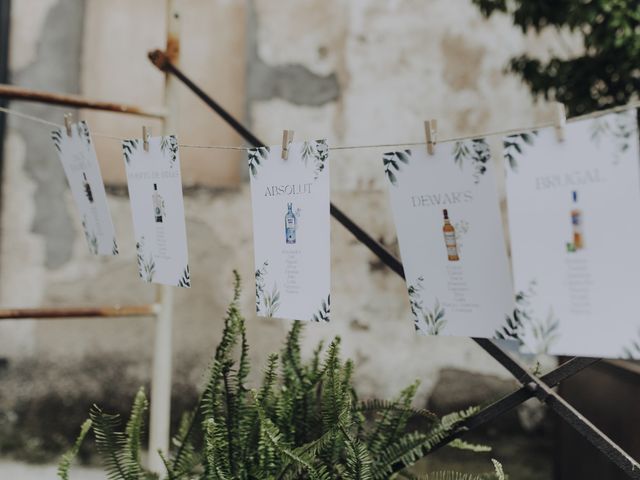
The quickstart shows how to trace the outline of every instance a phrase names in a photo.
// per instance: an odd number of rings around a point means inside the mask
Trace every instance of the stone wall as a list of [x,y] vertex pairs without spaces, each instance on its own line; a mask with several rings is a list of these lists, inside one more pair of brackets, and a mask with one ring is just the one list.
[[[296,139],[327,137],[331,146],[422,141],[424,119],[437,117],[443,138],[530,125],[551,118],[551,108],[533,102],[524,86],[503,71],[510,56],[535,49],[543,52],[575,43],[566,35],[527,36],[511,26],[506,16],[483,20],[469,0],[329,0],[206,0],[182,0],[182,67],[267,142],[278,143],[283,128],[295,128]],[[108,183],[109,200],[122,250],[118,258],[94,258],[88,254],[64,177],[49,141],[48,128],[10,117],[4,160],[1,221],[0,304],[6,306],[126,304],[152,301],[154,289],[137,279],[131,220],[117,142],[98,138],[99,158]],[[162,76],[146,60],[146,50],[162,46],[165,28],[157,1],[21,0],[13,3],[11,63],[14,84],[157,106],[161,101]],[[251,213],[247,180],[240,156],[218,151],[182,150],[185,200],[193,288],[176,290],[174,364],[181,377],[197,384],[219,337],[224,310],[231,294],[232,269],[238,269],[245,281],[242,302],[247,318],[255,380],[268,353],[279,348],[289,322],[254,317]],[[308,326],[305,335],[305,351],[322,338],[342,335],[344,354],[356,360],[356,382],[364,395],[389,396],[418,377],[422,380],[420,396],[426,398],[440,369],[446,366],[505,376],[503,369],[467,338],[417,338],[413,331],[404,284],[337,223],[332,222],[332,323]],[[0,356],[9,358],[9,367],[34,358],[64,376],[66,365],[81,362],[88,356],[100,358],[109,372],[112,359],[129,359],[142,367],[142,381],[149,371],[153,333],[152,319],[7,321],[0,324]],[[382,178],[380,148],[339,151],[331,154],[332,200],[397,254],[396,239]],[[186,90],[181,90],[181,142],[238,145],[242,140]],[[124,136],[139,136],[142,119],[83,111],[95,131]],[[14,102],[11,107],[60,123],[64,109]]]

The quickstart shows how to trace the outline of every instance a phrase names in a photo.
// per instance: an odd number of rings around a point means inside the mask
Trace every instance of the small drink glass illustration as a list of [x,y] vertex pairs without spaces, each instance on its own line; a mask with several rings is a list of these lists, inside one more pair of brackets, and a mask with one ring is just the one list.
[[155,223],[163,223],[163,220],[166,216],[165,205],[164,201],[162,197],[158,192],[157,184],[155,182],[153,185],[154,192],[153,190],[152,198],[154,213]]
[[444,221],[443,230],[445,244],[449,261],[459,261],[459,258],[457,245],[455,229],[451,224],[449,218],[447,209],[444,209],[443,212]]
[[89,183],[85,172],[82,173],[83,177],[83,189],[87,198],[90,203],[93,203],[94,200],[90,184]]
[[572,192],[573,207],[571,211],[571,216],[573,231],[573,246],[575,250],[580,250],[584,248],[583,230],[582,223],[582,212],[579,208],[577,202],[577,190]]
[[292,203],[287,203],[287,211],[285,215],[285,236],[287,244],[295,244],[296,240],[297,218],[292,209]]

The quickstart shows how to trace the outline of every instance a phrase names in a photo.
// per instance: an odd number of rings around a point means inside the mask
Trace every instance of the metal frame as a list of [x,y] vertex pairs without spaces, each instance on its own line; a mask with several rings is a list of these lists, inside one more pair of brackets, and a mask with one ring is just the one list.
[[[173,292],[172,287],[157,284],[155,303],[142,305],[79,307],[72,306],[36,308],[0,308],[0,320],[84,318],[149,317],[155,318],[155,331],[150,400],[150,424],[148,465],[150,470],[160,474],[164,467],[159,451],[168,451],[170,436],[170,416],[172,373],[172,348]],[[46,104],[141,116],[162,120],[162,134],[176,133],[177,129],[178,98],[176,94],[176,83],[168,74],[165,79],[164,98],[164,108],[154,110],[132,105],[96,100],[77,95],[69,95],[28,89],[0,83],[0,103],[9,100],[31,101]],[[167,0],[167,50],[174,62],[178,62],[179,50],[179,33],[178,24],[179,16],[175,8],[175,0]],[[0,21],[5,13],[4,7],[10,3],[6,0],[0,0]],[[4,115],[0,113],[0,122],[4,121]],[[5,45],[0,37],[0,48]]]
[[[476,343],[510,372],[522,386],[517,390],[481,410],[439,443],[436,448],[443,446],[465,433],[487,423],[533,397],[545,404],[564,421],[570,425],[630,478],[640,479],[640,464],[578,412],[552,389],[559,383],[599,361],[599,359],[573,357],[559,367],[543,376],[539,377],[530,372],[528,368],[489,339],[473,338]],[[156,67],[179,80],[214,111],[252,146],[261,146],[266,145],[199,87],[176,66],[164,52],[157,50],[149,53],[149,58]],[[331,215],[365,245],[386,265],[404,279],[404,273],[401,262],[332,203],[330,209]]]
[[[0,83],[8,83],[9,71],[9,50],[10,22],[11,0],[0,0]],[[3,175],[4,140],[6,127],[6,116],[0,112],[0,186],[2,181]],[[6,107],[6,100],[0,99],[0,107]],[[0,206],[2,202],[0,199]]]

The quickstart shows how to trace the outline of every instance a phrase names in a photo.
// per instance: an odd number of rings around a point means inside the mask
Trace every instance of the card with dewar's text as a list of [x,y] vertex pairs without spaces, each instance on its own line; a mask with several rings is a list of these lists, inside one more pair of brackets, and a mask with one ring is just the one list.
[[422,334],[492,337],[513,309],[512,287],[495,181],[488,144],[483,138],[437,144],[432,155],[425,148],[384,153],[383,161],[406,279],[410,306],[416,331]]
[[256,295],[256,311],[259,316],[322,322],[329,321],[330,305],[329,154],[326,139],[289,144],[288,159],[282,159],[282,148],[278,146],[254,148],[249,151],[248,158],[250,174],[253,217]]
[[145,281],[183,287],[191,287],[189,268],[186,232],[178,146],[176,136],[150,137],[146,148],[142,139],[123,140],[123,152],[134,227],[139,275]]
[[104,186],[94,147],[88,126],[85,120],[71,125],[69,134],[66,129],[59,129],[52,132],[52,138],[62,164],[80,217],[81,223],[90,252],[96,255],[118,255],[118,248],[114,228],[108,205]]
[[505,160],[508,213],[516,297],[515,316],[500,329],[504,337],[517,339],[525,352],[594,357],[640,358],[640,321],[637,314],[637,300],[640,289],[640,211],[640,183],[638,133],[635,109],[569,123],[564,129],[564,140],[559,140],[553,128],[510,135],[503,139]]

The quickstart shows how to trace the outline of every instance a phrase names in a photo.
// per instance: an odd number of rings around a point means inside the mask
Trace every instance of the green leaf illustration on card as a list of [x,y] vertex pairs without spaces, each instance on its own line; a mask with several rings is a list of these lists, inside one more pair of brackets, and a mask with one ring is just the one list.
[[152,254],[145,255],[145,249],[144,244],[145,240],[142,236],[136,244],[136,253],[139,275],[144,281],[148,282],[152,282],[155,272],[155,262]]
[[248,163],[251,174],[254,178],[257,177],[258,172],[258,168],[267,160],[270,152],[270,148],[266,146],[262,147],[258,147],[254,148],[248,150]]
[[534,131],[519,133],[506,136],[503,140],[503,154],[507,164],[513,172],[517,172],[518,162],[518,158],[527,146],[533,145],[535,137],[537,136],[538,132],[534,130]]
[[423,287],[424,276],[420,276],[415,282],[408,287],[408,293],[410,301],[410,307],[414,320],[414,326],[416,331],[424,331],[430,335],[438,335],[442,333],[447,322],[445,318],[445,311],[436,297],[432,310],[424,306],[421,294]]
[[191,288],[189,266],[187,265],[184,269],[182,274],[180,278],[176,284],[180,287],[187,288]]
[[475,183],[478,183],[481,177],[487,170],[487,164],[491,158],[489,146],[485,139],[470,139],[456,142],[453,147],[453,155],[455,164],[463,170],[466,163],[470,163],[474,169],[473,174]]
[[269,262],[265,260],[261,268],[257,269],[255,273],[256,295],[256,313],[269,317],[274,317],[280,306],[280,294],[275,283],[273,285],[270,291],[266,287]]
[[640,330],[639,328],[636,338],[629,341],[629,344],[623,348],[621,357],[631,360],[640,360]]
[[82,224],[83,230],[90,252],[95,255],[98,254],[99,247],[98,243],[98,239],[96,235],[91,231],[90,231],[86,217],[83,217],[81,224]]
[[329,322],[330,316],[330,293],[326,299],[321,301],[321,308],[314,314],[312,316],[311,320],[315,322]]
[[397,174],[401,169],[401,164],[409,164],[411,157],[411,150],[405,150],[403,151],[388,152],[383,155],[383,163],[386,177],[392,185],[397,186]]
[[178,152],[178,145],[176,137],[173,134],[168,136],[164,136],[161,138],[160,145],[161,151],[164,156],[169,158],[170,165],[171,169],[176,163]]
[[633,141],[637,141],[637,123],[634,109],[610,115],[597,117],[593,119],[590,127],[590,137],[595,146],[599,148],[603,140],[608,137],[611,139],[615,149],[612,162],[615,165],[619,163],[620,159],[630,147]]
[[548,308],[546,315],[540,316],[535,313],[531,306],[531,301],[536,295],[536,281],[532,279],[527,289],[517,292],[515,299],[516,307],[511,316],[507,316],[504,324],[495,334],[495,338],[515,340],[521,345],[526,345],[531,352],[537,354],[547,354],[558,339],[560,323],[556,316],[552,307]]
[[133,156],[134,152],[138,149],[139,145],[139,139],[131,139],[129,140],[123,140],[122,144],[124,157],[127,164],[130,164],[131,159]]
[[92,147],[91,146],[91,137],[87,122],[83,120],[78,123],[77,124],[77,130],[79,135],[84,141],[88,148]]
[[55,130],[51,132],[51,137],[53,141],[55,147],[58,152],[58,153],[62,153],[61,146],[62,138],[62,134],[61,130]]

